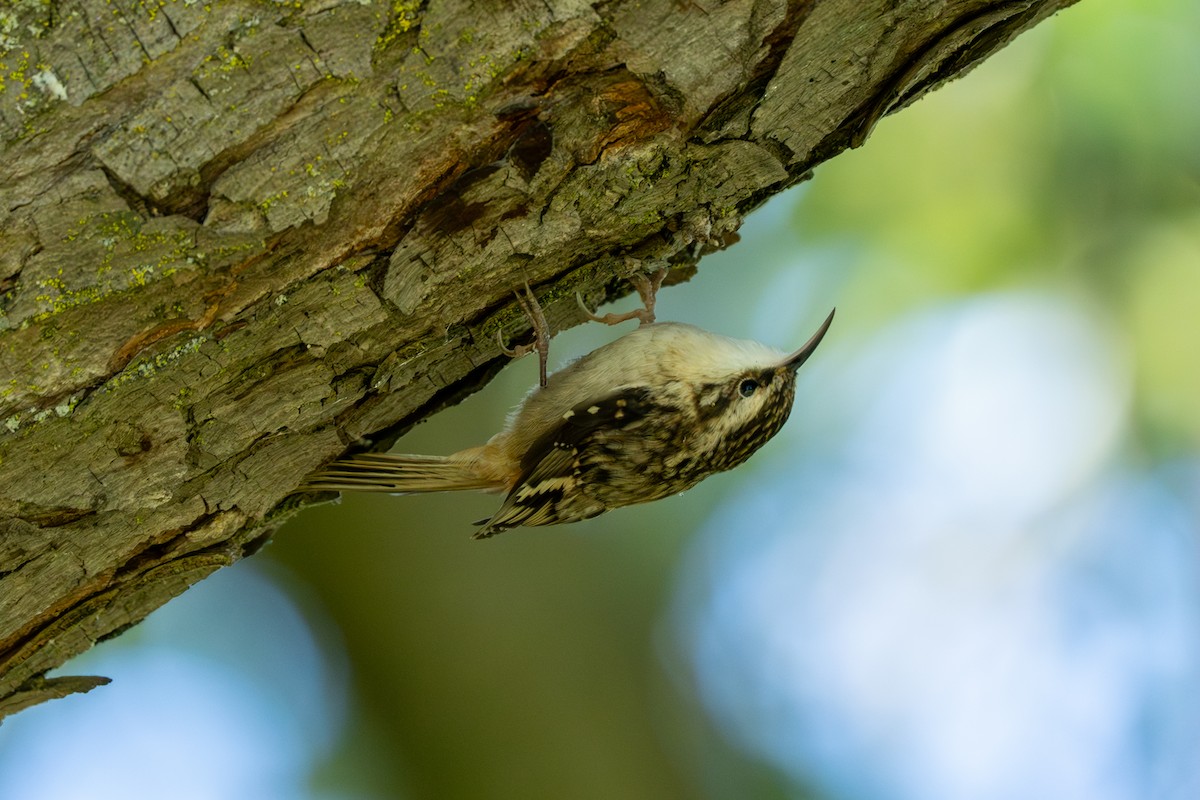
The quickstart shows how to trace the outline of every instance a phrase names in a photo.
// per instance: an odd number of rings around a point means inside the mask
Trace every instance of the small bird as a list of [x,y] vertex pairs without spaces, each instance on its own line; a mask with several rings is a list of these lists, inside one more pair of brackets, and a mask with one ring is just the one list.
[[661,277],[652,285],[637,283],[647,309],[623,315],[589,316],[607,322],[636,317],[644,322],[639,328],[567,365],[532,390],[507,420],[506,426],[486,443],[447,456],[360,454],[335,462],[308,478],[301,490],[349,490],[410,493],[468,490],[506,492],[506,499],[490,519],[479,521],[474,538],[485,538],[517,526],[543,526],[584,520],[615,508],[659,499],[688,489],[710,475],[739,466],[781,429],[793,407],[797,369],[813,354],[834,319],[832,311],[809,341],[790,355],[754,341],[731,339],[685,323],[653,322],[653,296]]

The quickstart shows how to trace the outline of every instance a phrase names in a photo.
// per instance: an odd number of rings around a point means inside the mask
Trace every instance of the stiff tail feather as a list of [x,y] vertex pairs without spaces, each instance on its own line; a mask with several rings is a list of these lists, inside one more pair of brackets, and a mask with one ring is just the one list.
[[464,490],[495,490],[503,488],[494,481],[478,474],[469,460],[440,456],[384,454],[359,454],[335,462],[309,476],[301,487],[300,491],[370,491],[396,493],[413,493]]

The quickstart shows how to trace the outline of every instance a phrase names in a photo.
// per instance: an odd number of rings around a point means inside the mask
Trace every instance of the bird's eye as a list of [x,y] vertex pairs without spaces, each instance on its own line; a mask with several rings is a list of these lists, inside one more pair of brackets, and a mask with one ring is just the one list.
[[760,385],[756,380],[750,379],[744,379],[739,386],[739,392],[742,397],[750,397],[758,389]]

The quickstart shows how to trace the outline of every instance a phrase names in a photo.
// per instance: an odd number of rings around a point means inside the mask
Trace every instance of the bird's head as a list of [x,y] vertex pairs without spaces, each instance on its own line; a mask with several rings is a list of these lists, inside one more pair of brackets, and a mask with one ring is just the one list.
[[789,417],[793,404],[797,371],[813,353],[829,328],[835,314],[832,310],[820,327],[802,347],[787,356],[755,343],[726,340],[730,346],[721,368],[707,371],[705,379],[693,384],[692,398],[703,435],[708,441],[701,444],[712,460],[708,466],[712,472],[727,470],[741,464],[778,432]]

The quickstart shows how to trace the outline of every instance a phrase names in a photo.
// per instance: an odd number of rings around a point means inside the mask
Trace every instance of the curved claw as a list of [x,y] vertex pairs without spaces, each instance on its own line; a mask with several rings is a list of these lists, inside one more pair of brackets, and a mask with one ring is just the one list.
[[525,345],[519,345],[514,348],[507,346],[504,340],[503,330],[498,330],[496,336],[501,352],[505,355],[511,358],[518,358],[528,354],[533,349],[534,345],[529,344]]
[[641,325],[651,324],[656,320],[655,313],[656,293],[661,286],[670,268],[662,268],[650,276],[640,273],[635,273],[629,277],[629,281],[635,288],[643,302],[643,308],[623,313],[609,313],[599,316],[586,306],[579,292],[576,292],[576,299],[580,308],[588,319],[608,325],[615,325],[628,320],[637,319]]
[[590,320],[596,322],[605,322],[605,318],[597,315],[594,311],[588,308],[584,301],[580,292],[576,290],[575,297],[579,307],[585,316]]

